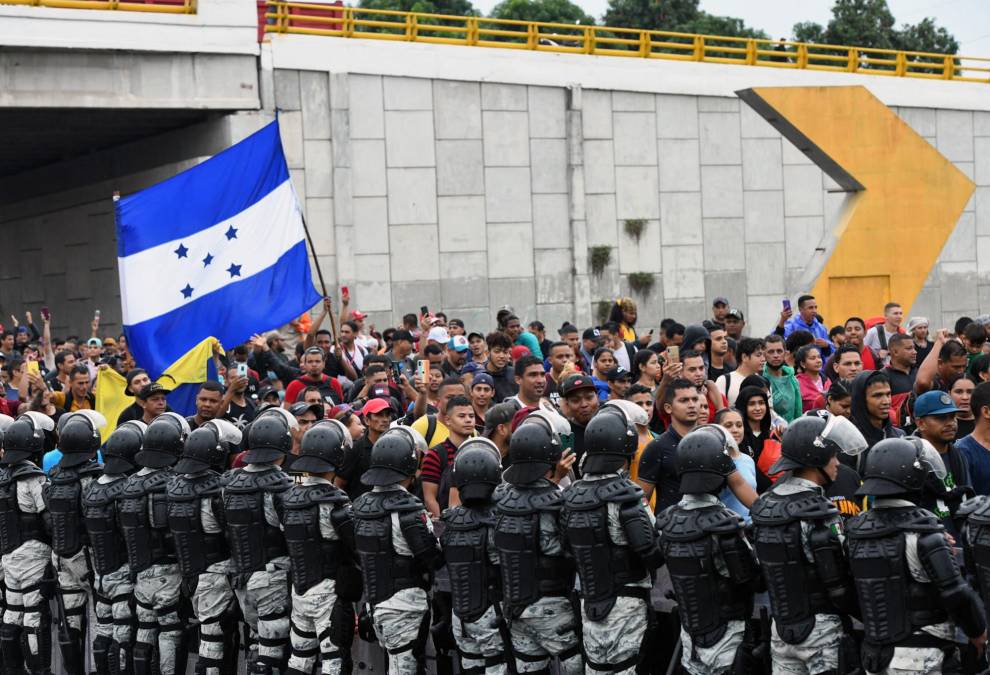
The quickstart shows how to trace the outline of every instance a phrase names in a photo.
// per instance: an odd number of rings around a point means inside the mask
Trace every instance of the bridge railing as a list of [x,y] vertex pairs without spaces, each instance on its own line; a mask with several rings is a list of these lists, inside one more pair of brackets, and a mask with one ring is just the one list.
[[[300,34],[566,53],[646,58],[890,76],[990,83],[990,58],[796,42],[781,40],[730,37],[651,30],[496,19],[477,16],[458,16],[347,7],[283,0],[269,0],[266,16],[266,33]],[[46,0],[67,2],[80,0]]]
[[196,14],[197,0],[0,0],[0,5],[16,5],[76,9],[113,10],[179,14]]

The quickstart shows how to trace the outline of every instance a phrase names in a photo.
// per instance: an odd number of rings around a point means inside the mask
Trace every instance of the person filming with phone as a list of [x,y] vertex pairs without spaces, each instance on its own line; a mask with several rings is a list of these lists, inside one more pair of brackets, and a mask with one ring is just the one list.
[[[815,339],[814,344],[820,349],[822,358],[827,358],[832,352],[833,346],[829,338],[829,331],[818,315],[818,303],[813,295],[803,295],[798,298],[798,314],[789,318],[784,325],[784,335],[785,339],[795,332],[801,330],[810,332]],[[790,309],[790,301],[786,298],[783,302],[785,311]]]

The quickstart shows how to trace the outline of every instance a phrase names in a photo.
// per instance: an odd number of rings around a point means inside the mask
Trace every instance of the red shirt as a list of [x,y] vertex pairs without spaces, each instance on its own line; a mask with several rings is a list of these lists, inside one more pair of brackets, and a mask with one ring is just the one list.
[[[435,446],[426,453],[423,459],[421,473],[421,478],[422,482],[427,483],[439,484],[442,476],[444,467],[441,466],[441,461],[440,454],[438,450],[439,446]],[[448,439],[441,444],[446,451],[448,467],[452,466],[458,448]]]
[[[330,391],[335,398],[331,403],[336,404],[343,403],[343,392],[341,386],[336,378],[332,378],[324,374],[319,380],[313,380],[307,374],[289,383],[286,387],[285,402],[289,404],[295,403],[303,390],[309,386],[315,386],[320,388],[323,392]],[[326,392],[323,397],[326,398]]]

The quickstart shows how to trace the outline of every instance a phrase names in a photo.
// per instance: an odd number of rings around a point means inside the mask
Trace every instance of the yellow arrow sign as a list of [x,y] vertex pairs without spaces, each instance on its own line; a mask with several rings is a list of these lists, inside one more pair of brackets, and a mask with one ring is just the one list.
[[815,281],[813,292],[830,324],[842,323],[846,317],[876,315],[886,302],[898,301],[907,309],[914,301],[975,188],[974,183],[863,86],[846,87],[789,87],[748,89],[736,93],[846,190],[857,194],[847,203],[834,232],[834,245]]

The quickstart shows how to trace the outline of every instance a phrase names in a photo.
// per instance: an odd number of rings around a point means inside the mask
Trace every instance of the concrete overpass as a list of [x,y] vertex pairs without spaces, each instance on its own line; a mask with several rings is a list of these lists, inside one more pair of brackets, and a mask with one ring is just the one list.
[[[289,164],[328,283],[350,284],[355,304],[382,326],[425,303],[486,327],[498,306],[509,303],[522,315],[556,327],[566,318],[590,324],[600,302],[631,293],[640,299],[642,321],[654,326],[663,316],[700,320],[714,295],[727,295],[759,332],[776,318],[781,297],[809,289],[836,234],[849,193],[734,93],[760,86],[864,86],[977,185],[916,298],[911,311],[949,325],[958,315],[990,312],[990,98],[986,84],[674,61],[496,49],[279,33],[258,47],[254,6],[238,0],[201,0],[197,15],[153,15],[0,5],[0,59],[12,85],[1,93],[0,226],[14,246],[1,273],[0,302],[5,314],[46,303],[64,309],[55,329],[83,328],[97,305],[110,325],[119,317],[110,194],[139,189],[215,152],[261,126],[278,110]],[[629,235],[626,221],[643,221],[639,236]],[[608,256],[600,270],[591,264],[594,257]]]

